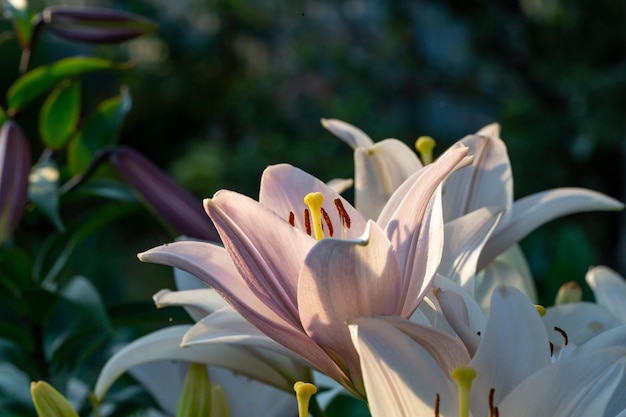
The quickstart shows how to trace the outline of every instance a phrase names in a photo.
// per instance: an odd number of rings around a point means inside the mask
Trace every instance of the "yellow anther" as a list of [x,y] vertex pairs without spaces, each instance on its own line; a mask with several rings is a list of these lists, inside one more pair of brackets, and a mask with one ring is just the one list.
[[560,305],[569,303],[578,302],[582,300],[582,289],[576,282],[572,281],[564,284],[560,287],[555,299],[555,305]]
[[294,389],[297,398],[298,406],[299,417],[308,417],[309,413],[308,411],[309,407],[309,403],[311,398],[317,391],[316,386],[310,383],[306,383],[301,381],[299,381],[294,384]]
[[459,417],[469,417],[469,395],[472,382],[476,375],[476,370],[468,366],[461,366],[453,370],[451,376],[457,382],[458,392],[459,413]]
[[539,315],[542,317],[546,315],[546,311],[545,307],[544,307],[540,305],[535,305],[535,307]]
[[313,229],[317,240],[321,240],[324,236],[322,226],[322,216],[321,212],[322,208],[322,204],[324,200],[323,194],[319,192],[308,193],[304,198],[304,202],[309,208],[311,214],[312,220]]
[[418,151],[421,156],[422,161],[424,165],[427,165],[433,162],[433,150],[436,144],[435,140],[431,137],[427,136],[422,136],[417,139],[415,146],[416,150]]

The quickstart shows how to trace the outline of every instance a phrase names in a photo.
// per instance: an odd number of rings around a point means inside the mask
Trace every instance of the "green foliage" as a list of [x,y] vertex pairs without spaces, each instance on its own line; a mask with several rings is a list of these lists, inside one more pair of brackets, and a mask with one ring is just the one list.
[[63,148],[75,130],[80,116],[81,92],[79,81],[63,80],[53,91],[46,100],[41,110],[39,123],[40,135],[44,144],[48,147],[55,149]]
[[7,93],[7,101],[10,113],[15,113],[21,110],[29,104],[35,99],[66,79],[90,72],[115,68],[117,66],[112,62],[101,58],[81,57],[73,57],[60,60],[52,65],[41,66],[30,71],[18,78],[9,89]]

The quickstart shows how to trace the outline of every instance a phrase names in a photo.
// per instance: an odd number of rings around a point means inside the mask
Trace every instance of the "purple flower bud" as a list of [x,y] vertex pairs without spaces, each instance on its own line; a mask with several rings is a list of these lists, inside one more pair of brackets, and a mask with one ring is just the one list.
[[31,167],[31,160],[29,144],[27,139],[16,123],[12,121],[5,121],[0,131],[0,245],[8,238],[16,227],[24,212],[28,194],[29,174]]
[[135,189],[158,215],[168,223],[178,232],[187,236],[217,242],[221,241],[213,224],[203,208],[201,200],[195,198],[179,186],[161,170],[139,152],[127,147],[117,147],[110,152],[110,162],[117,170]]
[[43,23],[47,29],[57,35],[69,40],[90,43],[114,43],[126,41],[153,31],[157,27],[154,23],[140,16],[125,12],[107,9],[91,8],[82,8],[55,6],[44,9],[41,14],[37,16],[38,23]]

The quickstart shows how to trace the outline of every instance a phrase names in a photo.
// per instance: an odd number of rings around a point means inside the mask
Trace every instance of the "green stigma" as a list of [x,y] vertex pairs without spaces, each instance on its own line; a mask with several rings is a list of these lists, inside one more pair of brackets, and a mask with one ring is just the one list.
[[476,375],[476,370],[468,366],[461,366],[453,370],[451,376],[457,383],[458,391],[459,413],[459,417],[469,417],[469,395],[472,382]]
[[422,136],[417,139],[415,146],[416,149],[420,155],[424,165],[427,165],[433,162],[433,150],[436,144],[435,140],[429,136]]
[[297,398],[298,406],[299,417],[308,417],[309,413],[309,403],[311,398],[317,391],[316,386],[310,383],[306,383],[301,381],[299,381],[294,384],[294,389]]
[[324,238],[324,235],[322,227],[322,206],[324,199],[324,195],[320,192],[314,192],[307,194],[304,198],[304,202],[309,208],[312,220],[312,224],[316,239],[320,240]]

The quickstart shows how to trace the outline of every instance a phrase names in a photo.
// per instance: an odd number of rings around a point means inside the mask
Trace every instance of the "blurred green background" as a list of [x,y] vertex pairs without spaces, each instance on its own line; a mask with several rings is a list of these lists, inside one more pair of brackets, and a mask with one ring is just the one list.
[[[66,42],[46,32],[33,57],[34,66],[79,53],[133,63],[129,71],[86,75],[87,107],[118,93],[120,77],[132,95],[134,105],[123,126],[120,142],[140,150],[199,198],[209,197],[220,188],[230,188],[256,197],[261,170],[268,165],[288,161],[325,180],[353,175],[352,150],[321,127],[320,117],[338,118],[358,126],[376,140],[394,136],[411,145],[420,134],[436,137],[439,153],[455,141],[497,120],[510,153],[517,198],[552,187],[575,186],[591,188],[623,200],[626,151],[626,3],[613,0],[582,1],[538,0],[477,1],[447,0],[388,1],[166,0],[105,1],[30,1],[33,11],[55,4],[114,8],[143,15],[159,23],[158,32],[121,45],[92,47]],[[605,264],[626,273],[623,215],[616,213],[590,213],[566,217],[541,228],[522,242],[544,302],[549,303],[562,282],[573,280],[581,282],[589,265]],[[167,268],[139,263],[134,254],[165,241],[147,212],[141,211],[79,248],[86,254],[102,253],[101,259],[76,257],[70,273],[93,277],[109,302],[127,298],[147,301],[156,290],[171,284]],[[17,75],[18,49],[13,40],[4,38],[0,46],[0,86],[4,92]],[[36,113],[21,115],[20,123],[28,130],[28,117],[33,117],[32,137],[36,137]],[[9,31],[9,22],[2,22],[1,32]]]

